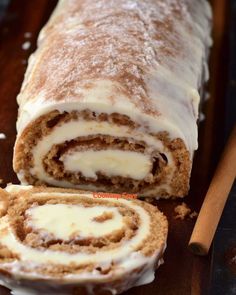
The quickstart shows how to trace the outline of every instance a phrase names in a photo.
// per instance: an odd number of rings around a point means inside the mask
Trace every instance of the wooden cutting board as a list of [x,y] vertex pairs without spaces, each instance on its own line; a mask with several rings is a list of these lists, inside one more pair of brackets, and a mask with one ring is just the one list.
[[[12,155],[16,132],[15,127],[17,112],[16,96],[20,89],[29,56],[36,48],[36,41],[38,33],[49,17],[57,1],[53,0],[36,0],[32,1],[24,0],[12,0],[5,13],[0,24],[0,131],[6,135],[6,139],[0,141],[0,176],[3,180],[2,188],[9,182],[19,183],[12,169]],[[222,147],[224,122],[224,101],[226,61],[227,49],[224,45],[227,31],[227,1],[213,1],[214,17],[214,27],[213,31],[214,45],[211,54],[211,77],[209,85],[210,98],[203,105],[205,118],[199,125],[199,148],[195,155],[191,184],[191,191],[184,201],[194,210],[199,211],[201,204],[209,183],[210,178]],[[206,257],[195,257],[186,249],[195,221],[189,218],[182,221],[174,218],[174,209],[176,205],[181,204],[182,201],[167,201],[163,200],[155,202],[167,216],[169,221],[169,229],[168,246],[164,257],[165,263],[157,271],[155,281],[151,284],[135,288],[125,293],[138,295],[145,294],[168,295],[189,295],[206,294],[210,284],[210,268],[212,260],[211,253]],[[6,295],[11,293],[6,289],[0,286],[0,295]],[[31,46],[26,50],[22,49],[25,42],[31,42],[24,46]],[[25,32],[31,32],[31,37],[26,38]]]

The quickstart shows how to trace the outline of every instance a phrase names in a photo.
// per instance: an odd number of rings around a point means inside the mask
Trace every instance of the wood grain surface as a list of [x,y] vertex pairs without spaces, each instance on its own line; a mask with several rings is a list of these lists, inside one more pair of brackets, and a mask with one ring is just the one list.
[[[17,109],[16,96],[19,91],[27,64],[27,60],[31,52],[35,51],[38,32],[47,20],[57,1],[53,0],[12,0],[0,24],[0,133],[6,134],[6,139],[0,141],[0,176],[3,180],[2,188],[7,182],[19,183],[12,169],[12,154],[16,133],[15,126],[17,115]],[[211,56],[211,79],[209,84],[210,98],[203,106],[205,120],[199,124],[199,148],[195,155],[191,183],[191,191],[184,201],[194,210],[198,212],[207,189],[212,173],[222,148],[223,139],[224,105],[225,72],[227,64],[227,49],[224,45],[227,29],[227,10],[226,1],[214,1],[213,5],[214,11],[214,28],[213,32],[214,44]],[[182,201],[167,201],[163,200],[155,202],[167,216],[169,221],[169,229],[168,246],[164,256],[165,262],[157,271],[155,281],[151,284],[132,289],[124,294],[142,295],[146,294],[167,295],[190,295],[207,294],[209,288],[210,278],[211,253],[206,257],[195,257],[186,249],[195,221],[191,219],[179,220],[174,219],[174,209],[176,205],[181,204]],[[31,45],[28,50],[22,50],[22,44],[28,40]],[[7,289],[0,287],[0,295],[6,295],[10,294]],[[27,40],[24,36],[27,31],[33,35]]]

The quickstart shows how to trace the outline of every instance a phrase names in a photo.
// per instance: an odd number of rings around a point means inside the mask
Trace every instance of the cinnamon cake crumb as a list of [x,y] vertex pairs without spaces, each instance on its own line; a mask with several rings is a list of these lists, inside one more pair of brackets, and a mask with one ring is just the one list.
[[103,222],[113,218],[113,213],[109,212],[105,212],[99,216],[95,217],[93,220],[97,222]]
[[150,204],[153,204],[155,200],[155,198],[146,197],[145,196],[144,201]]
[[199,214],[195,211],[191,211],[191,210],[187,205],[187,204],[183,202],[181,205],[176,206],[174,210],[177,215],[176,214],[175,219],[179,219],[183,220],[187,217],[193,218],[197,216]]

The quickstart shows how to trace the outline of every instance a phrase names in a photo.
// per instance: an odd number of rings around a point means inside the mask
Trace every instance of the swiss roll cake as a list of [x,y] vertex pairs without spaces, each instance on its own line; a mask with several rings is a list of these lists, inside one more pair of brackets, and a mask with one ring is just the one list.
[[67,0],[60,0],[49,21],[39,34],[37,50],[31,55],[21,90],[18,96],[19,112],[17,127],[18,132],[14,153],[14,168],[22,184],[45,185],[109,192],[114,191],[135,193],[147,197],[182,197],[188,193],[190,176],[194,151],[197,149],[197,125],[200,97],[199,93],[208,77],[207,66],[208,49],[211,44],[210,32],[211,10],[207,1],[203,0],[121,0],[117,1],[99,0],[85,0],[81,1]]
[[125,195],[101,193],[94,193],[70,189],[10,185],[4,190],[0,189],[0,284],[11,289],[14,295],[42,294],[47,295],[58,294],[62,295],[95,294],[118,294],[132,287],[149,283],[154,280],[154,272],[161,263],[166,244],[168,225],[165,217],[155,206],[133,198],[134,195]]

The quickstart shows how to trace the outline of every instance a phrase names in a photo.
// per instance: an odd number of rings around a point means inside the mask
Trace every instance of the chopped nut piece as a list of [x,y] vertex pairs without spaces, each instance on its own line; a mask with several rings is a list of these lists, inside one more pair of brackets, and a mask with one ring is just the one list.
[[113,214],[110,212],[104,212],[103,214],[94,218],[93,220],[97,222],[103,222],[113,218]]

